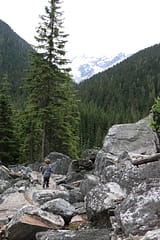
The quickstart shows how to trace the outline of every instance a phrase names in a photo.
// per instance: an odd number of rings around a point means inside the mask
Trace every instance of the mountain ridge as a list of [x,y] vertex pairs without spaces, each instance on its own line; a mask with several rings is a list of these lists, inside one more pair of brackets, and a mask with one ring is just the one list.
[[73,76],[74,81],[78,83],[84,80],[89,78],[98,73],[108,69],[119,63],[132,55],[133,54],[128,54],[120,52],[120,53],[117,54],[113,56],[104,56],[106,55],[98,56],[88,56],[84,54],[81,56],[74,56],[71,60],[72,78]]
[[14,100],[12,100],[18,104],[19,106],[19,98],[23,98],[22,90],[20,87],[22,84],[22,80],[26,75],[26,70],[30,68],[29,61],[30,61],[30,57],[29,53],[33,50],[30,44],[29,44],[15,32],[14,31],[9,25],[2,20],[0,20],[0,84],[3,80],[3,78],[5,74],[6,74],[10,84],[11,90],[11,94]]

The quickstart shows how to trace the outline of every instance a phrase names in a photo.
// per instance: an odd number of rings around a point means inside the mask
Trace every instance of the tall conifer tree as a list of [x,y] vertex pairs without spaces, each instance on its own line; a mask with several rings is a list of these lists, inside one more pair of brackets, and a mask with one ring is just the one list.
[[3,82],[1,83],[0,90],[0,159],[3,163],[4,164],[12,164],[16,162],[16,152],[17,150],[16,145],[15,134],[14,129],[15,131],[14,122],[14,118],[13,107],[9,91],[10,90],[10,86],[8,82],[8,78],[6,74],[3,78]]
[[[37,35],[35,38],[38,44],[35,50],[32,54],[32,69],[27,80],[28,96],[28,108],[32,114],[28,112],[28,116],[35,127],[37,132],[39,131],[38,141],[36,141],[36,151],[40,153],[42,159],[51,151],[58,151],[71,156],[72,157],[77,157],[78,136],[77,131],[79,117],[76,96],[72,84],[72,80],[69,74],[70,70],[68,67],[68,61],[65,57],[66,52],[65,49],[66,37],[69,36],[63,32],[63,14],[60,6],[61,2],[58,0],[48,0],[48,6],[45,7],[45,15],[40,16],[41,22],[37,29]],[[29,143],[28,148],[34,147],[32,143]],[[37,158],[37,153],[35,155]]]

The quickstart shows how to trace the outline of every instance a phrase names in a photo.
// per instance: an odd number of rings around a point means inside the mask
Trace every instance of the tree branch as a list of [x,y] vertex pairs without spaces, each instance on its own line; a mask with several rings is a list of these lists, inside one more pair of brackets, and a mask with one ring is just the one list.
[[152,155],[152,156],[137,160],[132,161],[132,164],[137,166],[140,165],[145,164],[151,162],[159,161],[160,159],[160,153],[156,153],[158,154]]

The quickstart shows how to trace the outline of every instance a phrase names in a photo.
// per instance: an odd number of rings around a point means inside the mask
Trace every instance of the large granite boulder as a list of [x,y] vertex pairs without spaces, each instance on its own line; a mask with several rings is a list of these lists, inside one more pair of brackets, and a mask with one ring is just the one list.
[[110,216],[116,207],[118,203],[122,201],[126,196],[126,194],[117,183],[111,182],[104,184],[99,184],[88,192],[86,196],[86,208],[88,219],[93,222],[94,225],[105,225],[109,227],[107,228],[111,228]]
[[24,187],[22,192],[21,188],[17,189],[15,188],[17,187],[10,187],[12,188],[8,188],[5,192],[4,191],[0,198],[0,221],[2,224],[8,222],[17,212],[20,209],[24,206],[30,204],[28,199],[25,196],[25,189]]
[[70,190],[69,191],[69,201],[71,204],[81,202],[85,201],[84,200],[84,198],[78,186],[76,189],[76,187]]
[[8,224],[7,227],[7,236],[9,240],[26,240],[30,239],[31,240],[35,240],[35,234],[38,232],[42,231],[46,231],[49,229],[61,229],[64,225],[64,221],[62,217],[51,213],[45,212],[39,209],[32,206],[25,206],[19,210]]
[[100,175],[102,174],[103,170],[106,166],[110,165],[118,160],[120,155],[124,152],[149,155],[155,154],[157,152],[157,148],[158,140],[156,135],[152,130],[149,125],[149,120],[150,119],[146,118],[144,119],[139,121],[135,123],[114,125],[110,128],[106,137],[105,137],[102,149],[98,152],[95,163],[95,174]]
[[63,218],[66,223],[67,224],[68,224],[73,216],[74,212],[75,214],[75,210],[74,206],[67,201],[61,198],[57,198],[55,199],[54,199],[43,204],[41,207],[42,210],[53,213],[54,214],[59,215]]
[[114,125],[110,128],[107,136],[105,137],[102,149],[103,151],[113,153],[114,155],[118,155],[122,153],[123,151],[132,152],[149,155],[149,154],[153,154],[157,152],[156,141],[156,136],[149,125],[149,120],[150,119],[146,118],[144,119],[139,121],[135,123]]
[[42,190],[37,190],[33,192],[32,198],[33,202],[38,204],[40,205],[44,204],[44,203],[52,200],[57,198],[61,198],[67,201],[68,201],[70,196],[69,197],[69,192],[66,190],[52,189],[54,190],[49,189],[45,190],[44,189]]
[[71,161],[71,158],[68,156],[61,153],[56,152],[52,152],[48,154],[47,158],[51,160],[51,165],[50,163],[53,173],[55,174],[59,174],[63,175],[67,174],[69,165]]
[[84,178],[81,182],[80,186],[80,190],[84,198],[88,192],[98,184],[100,183],[99,178],[96,176],[92,174],[93,175],[89,174],[86,174]]
[[[160,228],[160,186],[159,179],[155,180],[156,179],[150,179],[150,182],[146,183],[143,183],[131,193],[124,199],[116,209],[115,212],[116,217],[120,220],[122,229],[125,233],[125,235],[128,235],[132,233],[134,235],[142,235],[146,233],[148,231],[152,230],[156,228]],[[154,239],[158,239],[160,238],[156,238]]]
[[119,161],[116,162],[111,164],[109,160],[109,163],[107,167],[107,160],[106,163],[106,167],[102,170],[101,179],[102,183],[106,183],[110,181],[118,183],[121,187],[123,189],[128,193],[132,192],[133,188],[137,187],[143,182],[147,183],[150,180],[148,179],[159,178],[160,174],[160,161],[153,162],[145,164],[143,164],[138,167],[132,164],[132,162],[131,158],[127,152],[124,152],[123,154],[119,156]]

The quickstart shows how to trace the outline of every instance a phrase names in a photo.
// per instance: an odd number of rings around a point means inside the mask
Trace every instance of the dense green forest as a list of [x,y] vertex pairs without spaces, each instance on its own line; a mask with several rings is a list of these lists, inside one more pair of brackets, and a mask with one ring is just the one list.
[[[13,134],[18,135],[21,140],[14,141],[14,147],[22,149],[23,154],[30,150],[30,160],[33,156],[35,151],[40,146],[40,142],[35,139],[31,138],[31,136],[42,136],[49,133],[49,129],[45,128],[45,134],[42,125],[43,120],[48,116],[52,118],[47,123],[54,121],[53,136],[55,133],[55,139],[48,135],[48,141],[54,141],[50,145],[47,143],[44,148],[48,148],[47,152],[52,150],[60,151],[72,156],[71,151],[76,152],[76,146],[77,144],[79,155],[85,148],[101,147],[104,137],[107,133],[109,128],[116,123],[125,123],[134,122],[148,115],[155,100],[160,94],[160,44],[142,50],[131,56],[127,59],[111,68],[92,77],[78,84],[72,82],[74,89],[70,86],[70,81],[69,72],[62,77],[55,65],[53,71],[45,65],[40,55],[34,54],[34,64],[32,64],[33,70],[29,64],[31,59],[30,52],[34,50],[30,45],[17,35],[7,24],[0,20],[0,84],[4,82],[4,78],[8,80],[10,87],[7,91],[11,98],[12,106],[8,112],[12,110],[15,118],[21,116],[21,120],[16,124],[12,123],[11,126],[17,125],[19,130],[9,129]],[[59,81],[52,87],[57,89],[49,98],[51,102],[56,100],[55,96],[59,96],[59,103],[53,108],[49,105],[41,105],[41,110],[35,113],[35,109],[39,107],[36,102],[42,102],[40,95],[33,91],[38,83],[39,79],[35,77],[38,72],[38,76],[42,69],[37,67],[40,63],[43,67],[44,72],[47,68],[54,79],[56,73],[56,79],[62,79],[60,86]],[[19,126],[22,120],[24,116],[25,128],[28,140],[21,135],[23,126]],[[29,88],[31,92],[27,92],[24,88],[24,76],[27,82],[32,82]],[[35,149],[26,149],[29,139],[36,142],[34,145]],[[65,117],[61,114],[58,106],[69,114]],[[77,100],[79,100],[78,104],[80,117],[78,126],[78,113],[76,109]],[[45,116],[47,110],[52,112],[51,108],[56,115],[51,117],[49,111]],[[32,135],[28,135],[28,130],[32,125]],[[52,55],[47,54],[52,66]],[[11,106],[7,97],[6,106]],[[41,80],[45,80],[46,76],[44,73]],[[59,132],[54,132],[55,127],[59,129]],[[45,101],[48,101],[46,95],[44,94]],[[77,93],[77,98],[75,99],[75,89]],[[25,106],[25,113],[21,106]],[[70,127],[74,125],[74,132]],[[45,88],[44,93],[50,89]],[[63,103],[64,98],[68,101]],[[76,122],[72,121],[75,116]],[[41,124],[41,131],[38,130]],[[47,85],[52,86],[52,82]],[[34,93],[34,99],[31,93]],[[63,44],[58,46],[61,48]],[[59,145],[63,145],[62,149]],[[18,156],[18,153],[13,154]],[[13,117],[10,121],[15,119]],[[45,87],[45,84],[41,86]]]
[[8,76],[9,81],[11,85],[11,89],[12,99],[14,100],[15,104],[19,104],[23,98],[23,95],[22,90],[20,86],[22,85],[22,80],[26,75],[26,74],[25,70],[29,68],[30,55],[30,51],[33,51],[33,48],[24,40],[13,31],[10,26],[1,20],[0,21],[0,83],[1,81],[2,83],[4,74]]
[[158,44],[140,51],[130,57],[122,62],[103,72],[99,73],[77,85],[79,96],[81,100],[80,110],[81,118],[80,130],[81,132],[81,143],[84,148],[86,147],[101,146],[103,139],[107,132],[109,127],[116,123],[128,123],[134,122],[148,115],[155,99],[160,95],[160,45]]

